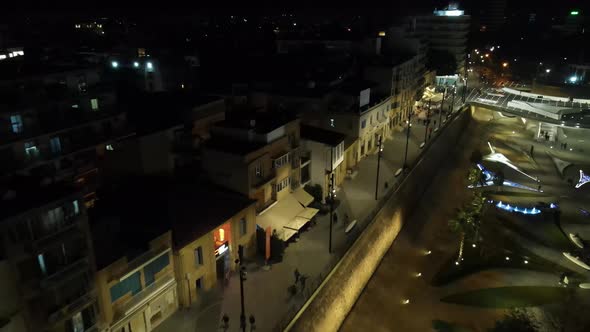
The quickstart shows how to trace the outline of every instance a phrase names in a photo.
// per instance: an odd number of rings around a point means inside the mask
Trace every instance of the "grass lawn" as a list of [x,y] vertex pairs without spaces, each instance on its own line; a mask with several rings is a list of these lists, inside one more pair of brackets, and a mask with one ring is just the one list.
[[491,308],[515,308],[537,306],[559,302],[565,300],[567,296],[567,289],[560,287],[528,286],[520,286],[516,287],[506,287],[482,289],[451,295],[440,300],[444,302],[472,306]]

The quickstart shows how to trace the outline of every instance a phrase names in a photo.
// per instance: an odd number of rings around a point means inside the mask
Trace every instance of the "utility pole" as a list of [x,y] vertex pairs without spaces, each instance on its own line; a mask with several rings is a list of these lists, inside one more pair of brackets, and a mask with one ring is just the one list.
[[412,110],[410,105],[410,108],[408,116],[408,123],[406,139],[406,143],[404,159],[403,167],[404,171],[407,167],[406,163],[407,161],[408,148],[410,133],[411,124]]
[[377,168],[376,181],[375,196],[375,200],[378,200],[379,177],[380,169],[380,162],[383,149],[382,144],[382,134],[379,138],[378,145],[378,157]]
[[235,260],[239,265],[240,288],[241,304],[240,325],[242,332],[246,332],[246,320],[245,311],[243,282],[246,280],[245,275],[246,274],[245,269],[242,265],[243,259],[243,246],[239,244],[238,249],[238,253],[239,259]]
[[330,192],[330,210],[329,231],[329,254],[333,253],[332,252],[332,230],[334,207],[335,193],[334,180],[334,176],[333,172],[331,172],[330,177],[330,184],[329,188]]
[[428,128],[430,121],[430,115],[431,103],[431,99],[429,99],[427,112],[426,121],[425,133],[424,142],[426,142],[428,133]]
[[439,121],[438,128],[442,127],[441,126],[442,120],[442,113],[444,108],[444,104],[447,90],[447,86],[445,84],[445,88],[443,92],[443,97],[440,109],[439,110]]
[[465,59],[464,71],[465,79],[465,83],[463,93],[463,103],[465,103],[467,94],[468,84],[467,85],[468,81],[468,56],[466,52]]

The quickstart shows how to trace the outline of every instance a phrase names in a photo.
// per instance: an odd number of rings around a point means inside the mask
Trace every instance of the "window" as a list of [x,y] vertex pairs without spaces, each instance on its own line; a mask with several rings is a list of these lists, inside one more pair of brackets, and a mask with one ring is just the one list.
[[260,162],[255,165],[255,175],[260,178],[262,178],[264,176],[263,171],[263,169],[261,164]]
[[202,290],[203,288],[203,277],[196,279],[196,289],[198,290]]
[[142,287],[141,286],[140,273],[139,271],[120,281],[110,288],[111,302],[115,302],[115,301],[129,293],[134,295],[141,291]]
[[169,257],[168,253],[165,253],[144,267],[145,285],[147,286],[152,284],[155,280],[156,274],[165,268],[169,265]]
[[44,258],[44,254],[42,253],[37,256],[38,263],[41,271],[43,275],[47,275],[47,270]]
[[90,100],[91,104],[91,108],[93,111],[97,111],[99,109],[98,100],[99,99],[94,98]]
[[247,232],[247,222],[245,218],[242,218],[239,223],[240,232],[240,236],[244,236]]
[[365,128],[366,126],[366,120],[363,120],[361,124],[361,128]]
[[200,245],[199,247],[195,249],[195,265],[199,266],[203,265],[203,253],[202,248]]
[[279,192],[288,187],[289,187],[290,183],[290,177],[287,177],[277,183],[276,186],[276,192]]
[[33,141],[28,141],[30,142],[25,142],[25,151],[27,158],[34,158],[38,156],[38,150]]
[[331,127],[335,127],[334,119],[332,119],[334,118],[330,119],[330,125]]
[[72,316],[71,324],[72,322],[72,331],[75,332],[84,332],[84,321],[82,316],[82,312],[79,312]]
[[22,133],[23,129],[22,116],[17,114],[18,115],[14,115],[10,116],[11,125],[12,129],[12,132],[16,134],[21,133]]
[[78,215],[80,212],[78,200],[75,200],[72,202],[74,210],[74,215]]
[[61,145],[60,138],[58,137],[54,137],[50,139],[50,148],[52,153],[55,154],[59,154],[61,151]]
[[289,158],[289,153],[288,153],[284,155],[276,159],[275,158],[274,164],[277,169],[283,166],[288,164],[290,159]]

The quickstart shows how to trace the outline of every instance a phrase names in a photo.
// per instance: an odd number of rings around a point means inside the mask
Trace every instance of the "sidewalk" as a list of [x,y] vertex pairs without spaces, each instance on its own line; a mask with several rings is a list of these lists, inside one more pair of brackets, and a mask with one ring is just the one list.
[[[308,277],[306,287],[309,293],[315,285],[311,283],[318,281],[328,273],[327,267],[332,265],[340,258],[328,252],[329,224],[329,215],[316,215],[316,223],[298,236],[298,240],[289,244],[284,253],[283,261],[274,265],[267,271],[257,264],[247,265],[247,279],[244,283],[244,291],[246,314],[247,318],[251,315],[255,315],[257,331],[271,331],[296,302],[302,303],[305,299],[301,291],[292,297],[288,292],[288,287],[295,282],[294,272],[296,268],[301,274]],[[354,231],[348,234],[344,232],[344,215],[348,214],[350,221],[357,220],[359,224],[354,228],[360,230],[365,225],[360,225],[378,204],[375,194],[377,163],[377,153],[364,157],[359,163],[359,172],[354,179],[345,181],[337,193],[337,197],[341,202],[335,212],[338,216],[338,223],[333,226],[332,243],[333,252],[344,245],[348,237],[354,237],[359,234]],[[220,331],[221,316],[226,313],[230,318],[229,331],[239,331],[240,303],[239,277],[234,272],[228,286],[211,298],[208,304],[189,310],[180,310],[156,329],[155,332],[174,331]],[[385,141],[380,168],[378,197],[382,198],[386,193],[385,182],[390,189],[395,180],[395,172],[402,167],[405,150],[406,132],[396,132],[392,138]],[[420,152],[419,146],[423,141],[425,127],[421,124],[413,124],[408,149],[408,164],[411,164]]]

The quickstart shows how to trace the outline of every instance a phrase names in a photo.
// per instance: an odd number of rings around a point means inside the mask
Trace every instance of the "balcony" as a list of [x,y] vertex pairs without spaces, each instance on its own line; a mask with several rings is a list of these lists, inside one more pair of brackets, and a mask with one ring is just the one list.
[[87,291],[79,295],[64,301],[65,305],[58,308],[58,309],[51,311],[48,318],[48,322],[52,324],[61,321],[70,317],[91,304],[96,301],[96,291],[93,287]]
[[158,279],[153,283],[146,287],[136,294],[127,302],[115,309],[115,316],[114,322],[115,322],[131,314],[143,306],[155,297],[163,293],[176,285],[176,281],[173,274],[169,274]]
[[273,167],[268,173],[269,174],[263,174],[263,176],[253,176],[251,183],[251,193],[254,193],[264,186],[268,184],[276,179],[276,171]]
[[64,263],[57,266],[53,269],[54,272],[49,275],[41,280],[40,286],[43,288],[48,288],[53,286],[59,283],[70,276],[76,274],[80,274],[89,269],[88,258],[85,254],[81,254],[76,259],[72,258],[72,260],[68,263]]

